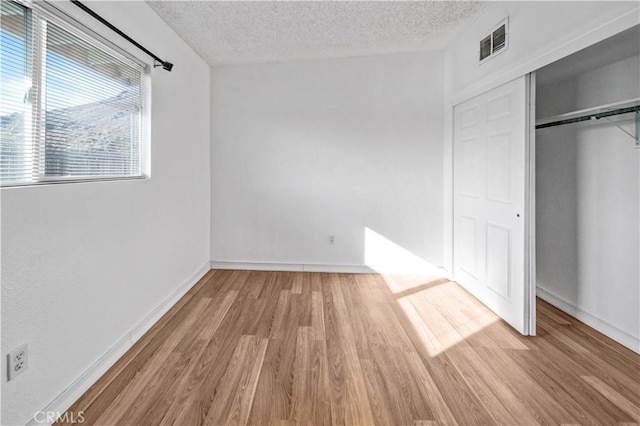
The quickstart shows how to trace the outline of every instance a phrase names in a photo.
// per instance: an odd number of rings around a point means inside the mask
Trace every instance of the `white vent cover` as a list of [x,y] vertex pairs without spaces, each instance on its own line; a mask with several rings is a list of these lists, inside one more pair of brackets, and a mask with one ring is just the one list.
[[500,53],[508,49],[508,19],[506,19],[499,24],[487,35],[480,40],[479,49],[479,61],[482,63],[490,59],[499,53]]

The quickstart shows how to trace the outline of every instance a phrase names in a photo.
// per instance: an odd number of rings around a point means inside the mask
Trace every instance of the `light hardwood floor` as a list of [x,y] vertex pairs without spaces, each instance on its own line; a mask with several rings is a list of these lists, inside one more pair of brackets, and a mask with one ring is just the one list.
[[380,424],[384,425],[481,424],[533,425],[538,424],[581,424],[606,425],[640,423],[640,356],[545,303],[538,300],[538,337],[528,339],[519,335],[455,283],[427,277],[215,270],[211,271],[69,410],[84,411],[85,424],[123,425],[276,424]]

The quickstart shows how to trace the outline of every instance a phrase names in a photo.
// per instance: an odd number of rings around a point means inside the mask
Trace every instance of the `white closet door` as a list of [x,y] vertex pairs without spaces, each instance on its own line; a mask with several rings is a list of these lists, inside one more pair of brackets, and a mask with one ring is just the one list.
[[527,158],[526,154],[529,123],[528,76],[524,76],[458,105],[454,109],[454,279],[522,334],[529,334],[529,309],[528,280],[525,275],[526,238],[526,214],[525,207]]

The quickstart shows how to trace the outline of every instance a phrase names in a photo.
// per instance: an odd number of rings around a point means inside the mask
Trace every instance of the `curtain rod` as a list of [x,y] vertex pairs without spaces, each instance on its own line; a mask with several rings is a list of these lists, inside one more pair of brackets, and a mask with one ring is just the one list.
[[594,113],[574,118],[567,119],[555,121],[534,126],[536,129],[540,129],[568,124],[585,121],[604,118],[606,117],[636,112],[640,112],[640,105],[637,106],[627,107],[599,113]]
[[162,66],[163,69],[170,72],[173,68],[173,64],[167,61],[163,60],[140,44],[106,20],[82,3],[78,0],[70,0],[72,3],[119,35],[154,59],[156,61],[160,64],[154,64],[154,67]]

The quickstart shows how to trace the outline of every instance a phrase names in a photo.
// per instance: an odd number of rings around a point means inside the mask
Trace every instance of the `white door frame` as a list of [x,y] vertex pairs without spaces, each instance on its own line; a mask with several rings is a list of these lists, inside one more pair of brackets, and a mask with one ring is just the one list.
[[526,139],[525,154],[525,164],[527,169],[525,179],[525,245],[525,292],[528,294],[527,299],[527,305],[525,309],[525,314],[528,321],[528,333],[531,337],[536,335],[536,289],[537,285],[536,272],[536,209],[535,205],[536,195],[535,185],[536,175],[535,127],[536,119],[536,76],[535,71],[529,74],[528,82],[529,84],[527,97],[529,112],[527,123],[529,134]]

